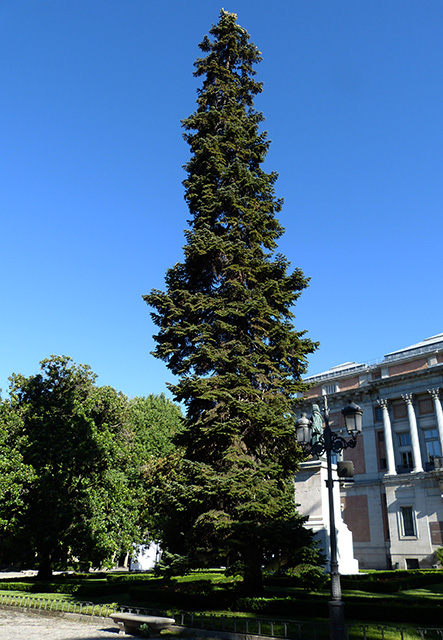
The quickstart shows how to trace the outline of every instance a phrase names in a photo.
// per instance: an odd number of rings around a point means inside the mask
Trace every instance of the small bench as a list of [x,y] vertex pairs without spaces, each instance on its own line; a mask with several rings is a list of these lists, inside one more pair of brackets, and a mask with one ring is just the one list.
[[172,618],[161,617],[129,613],[114,613],[109,616],[119,626],[120,630],[119,635],[124,633],[134,635],[139,635],[141,625],[146,624],[154,634],[159,633],[163,629],[169,628],[171,625],[175,624],[175,620]]

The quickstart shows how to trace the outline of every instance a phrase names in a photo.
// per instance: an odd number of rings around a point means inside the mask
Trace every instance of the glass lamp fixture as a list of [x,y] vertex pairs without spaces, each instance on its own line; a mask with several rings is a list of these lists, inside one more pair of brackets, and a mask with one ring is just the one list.
[[361,408],[357,404],[352,401],[350,401],[348,405],[343,408],[341,412],[344,416],[346,427],[348,434],[355,438],[362,432],[362,417],[363,413]]

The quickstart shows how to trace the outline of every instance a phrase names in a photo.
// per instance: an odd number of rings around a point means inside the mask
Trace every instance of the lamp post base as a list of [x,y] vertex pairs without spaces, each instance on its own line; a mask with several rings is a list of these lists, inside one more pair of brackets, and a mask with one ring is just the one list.
[[330,600],[328,603],[329,610],[330,632],[330,640],[345,640],[345,627],[344,604],[343,600]]

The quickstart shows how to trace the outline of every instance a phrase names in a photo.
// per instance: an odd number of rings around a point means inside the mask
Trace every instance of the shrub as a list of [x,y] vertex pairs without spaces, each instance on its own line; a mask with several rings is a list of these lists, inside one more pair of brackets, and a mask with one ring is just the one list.
[[117,594],[127,593],[130,591],[131,583],[119,582],[95,581],[97,582],[86,582],[80,586],[76,592],[78,596],[85,597],[104,597]]
[[344,576],[341,580],[342,588],[377,593],[392,593],[404,590],[416,588],[441,582],[443,579],[441,570],[410,570],[392,571],[368,573],[367,575],[360,574],[351,576]]
[[145,638],[149,638],[151,635],[151,631],[150,627],[146,624],[145,623],[140,626],[140,633],[141,637]]
[[290,597],[281,598],[251,597],[238,598],[232,608],[238,612],[259,614],[272,616],[293,617],[328,617],[328,607],[326,598],[294,599]]
[[20,582],[18,581],[12,582],[0,582],[0,590],[31,592],[33,588],[33,584],[29,582]]
[[187,585],[180,585],[176,583],[170,585],[164,583],[157,586],[135,586],[130,588],[129,592],[131,598],[141,603],[147,604],[151,606],[156,605],[166,605],[187,610],[199,611],[209,609],[225,609],[230,607],[236,598],[236,594],[234,590],[230,589],[217,589],[207,588],[207,584],[198,586],[191,583]]
[[411,603],[410,601],[382,602],[377,601],[376,605],[373,603],[359,599],[346,602],[345,609],[347,618],[356,620],[373,621],[382,621],[394,623],[413,623],[440,626],[443,614],[443,609],[441,605],[431,604],[423,605],[419,603]]
[[109,583],[104,580],[97,580],[93,581],[79,581],[75,582],[59,581],[53,582],[39,581],[22,583],[18,582],[0,582],[0,590],[13,590],[34,593],[58,593],[74,595],[81,597],[98,597],[111,595],[128,592],[131,585],[128,583]]
[[154,580],[158,582],[159,578],[155,578],[152,572],[146,573],[134,573],[131,572],[122,574],[117,574],[111,573],[106,575],[107,581],[112,582],[132,582],[136,583],[140,581],[150,581]]
[[329,577],[322,568],[314,565],[306,564],[301,564],[288,570],[287,572],[290,577],[295,578],[294,586],[300,587],[304,589],[313,591],[323,589],[329,581]]
[[51,582],[35,581],[31,586],[31,591],[34,593],[53,593],[76,594],[78,591],[80,586],[79,583],[73,582]]

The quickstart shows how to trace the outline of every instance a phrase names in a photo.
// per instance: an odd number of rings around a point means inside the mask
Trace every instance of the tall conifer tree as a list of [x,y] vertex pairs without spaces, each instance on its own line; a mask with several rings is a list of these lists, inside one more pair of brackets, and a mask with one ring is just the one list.
[[203,78],[202,88],[198,91],[197,110],[182,123],[191,152],[184,183],[190,215],[183,261],[167,271],[165,292],[154,290],[143,298],[156,310],[151,316],[159,328],[154,355],[165,361],[179,381],[170,387],[176,399],[186,405],[186,419],[178,441],[183,446],[188,487],[176,492],[176,509],[171,522],[165,528],[165,544],[182,553],[194,552],[209,562],[224,556],[228,562],[240,561],[247,591],[261,589],[261,566],[266,556],[280,553],[286,548],[298,548],[310,542],[294,504],[292,477],[300,457],[296,444],[294,407],[297,393],[306,389],[300,375],[306,371],[306,358],[317,346],[301,332],[294,329],[292,308],[308,281],[299,268],[290,273],[287,258],[274,252],[283,230],[276,217],[283,204],[275,195],[276,172],[266,173],[261,167],[269,146],[266,133],[259,130],[264,115],[254,109],[253,98],[262,91],[262,84],[254,79],[253,65],[261,60],[260,52],[237,21],[237,15],[221,10],[220,19],[199,46],[205,56],[196,60],[194,76]]

